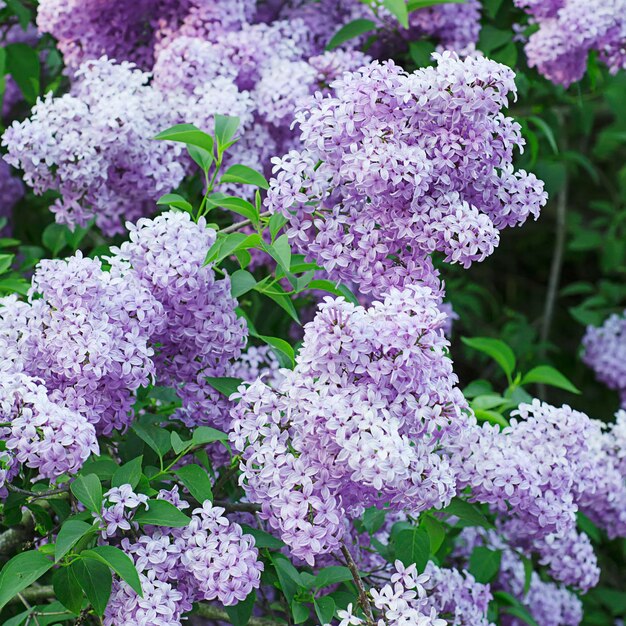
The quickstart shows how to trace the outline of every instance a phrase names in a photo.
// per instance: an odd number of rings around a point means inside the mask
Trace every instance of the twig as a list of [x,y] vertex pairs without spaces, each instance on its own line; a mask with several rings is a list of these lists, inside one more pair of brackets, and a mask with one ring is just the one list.
[[[247,219],[240,222],[238,222],[232,225],[222,229],[220,229],[219,233],[229,233],[237,231],[246,226],[252,224],[252,219]],[[259,218],[269,217],[272,213],[269,211],[264,211],[266,212],[260,213]]]
[[[196,614],[204,618],[232,623],[232,621],[226,612],[214,606],[206,604],[198,604]],[[285,626],[283,622],[274,621],[263,618],[259,618],[252,616],[248,622],[248,626]]]
[[38,492],[30,491],[8,484],[7,486],[8,490],[28,496],[32,499],[39,499],[61,494],[69,492],[69,487],[65,487],[51,490]]
[[13,602],[18,600],[18,599],[24,603],[24,601],[38,604],[44,601],[49,600],[55,597],[54,590],[51,585],[45,586],[33,585],[23,590],[17,597],[16,597],[11,600]]
[[366,616],[367,622],[370,626],[374,626],[374,619],[370,602],[362,580],[358,571],[358,568],[345,544],[342,544],[341,551],[352,574],[355,585],[357,586],[359,598],[359,602]]
[[31,617],[32,617],[36,625],[40,626],[40,623],[35,613],[32,612],[33,610],[31,606],[27,600],[26,600],[22,594],[18,593],[17,596],[24,606],[30,612],[28,616],[26,624],[30,622]]
[[213,504],[220,507],[224,508],[228,512],[242,512],[255,513],[261,511],[261,506],[257,504],[251,503],[233,503],[228,501],[220,500],[215,500]]

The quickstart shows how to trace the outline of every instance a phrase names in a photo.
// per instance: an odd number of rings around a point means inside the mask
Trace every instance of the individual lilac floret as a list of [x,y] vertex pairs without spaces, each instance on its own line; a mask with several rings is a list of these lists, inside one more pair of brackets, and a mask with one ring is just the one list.
[[610,388],[619,391],[623,406],[626,405],[626,314],[615,314],[608,317],[600,327],[588,326],[582,341],[583,351],[582,359],[589,367],[593,369],[598,379]]
[[608,67],[611,75],[626,67],[626,2],[622,0],[554,0],[547,1],[527,0],[515,0],[515,4],[526,11],[531,17],[531,23],[538,28],[531,34],[525,47],[529,65],[537,68],[540,73],[553,82],[568,87],[584,76],[590,51],[597,51],[599,57]]
[[179,121],[176,107],[148,84],[149,76],[127,62],[116,64],[105,57],[83,63],[76,73],[71,92],[58,98],[48,94],[34,106],[31,117],[22,122],[15,121],[4,134],[2,142],[9,152],[4,158],[12,165],[24,170],[24,180],[38,195],[51,188],[62,196],[51,206],[58,222],[72,226],[85,226],[92,218],[106,235],[122,233],[125,219],[133,220],[153,210],[156,199],[178,186],[184,176],[184,169],[180,162],[181,146],[170,142],[155,142],[152,138],[159,132]]
[[70,409],[64,404],[51,401],[46,388],[41,382],[22,373],[15,372],[0,372],[0,421],[11,424],[0,429],[0,437],[5,441],[10,460],[5,457],[4,472],[4,479],[15,462],[38,471],[36,478],[45,478],[52,480],[65,474],[76,474],[91,454],[98,454],[99,450],[94,427],[80,414]]
[[167,212],[152,220],[142,219],[135,224],[128,224],[130,240],[113,249],[112,265],[129,265],[141,284],[162,306],[166,323],[151,335],[151,342],[159,346],[154,359],[160,384],[177,386],[183,402],[183,410],[180,415],[189,425],[208,424],[227,427],[227,401],[206,382],[206,376],[230,376],[230,361],[240,355],[247,339],[247,328],[244,320],[236,315],[237,300],[231,296],[228,276],[218,281],[211,264],[204,265],[206,254],[216,238],[215,231],[206,227],[204,217],[195,224],[186,212]]
[[132,528],[137,529],[138,525],[132,521],[136,509],[141,505],[146,505],[148,501],[148,496],[135,493],[129,483],[111,489],[104,494],[104,502],[100,516],[93,515],[100,518],[105,526],[101,529],[103,538],[108,538],[117,534],[121,531],[128,531]]
[[367,310],[344,301],[327,298],[311,323],[307,324],[303,343],[294,371],[283,370],[284,379],[273,390],[260,380],[238,390],[242,400],[233,408],[232,443],[243,454],[242,483],[250,500],[262,504],[261,515],[281,536],[295,556],[313,564],[316,556],[335,551],[345,530],[345,519],[360,515],[365,507],[375,505],[417,511],[446,505],[454,494],[454,480],[447,457],[439,452],[442,444],[453,434],[456,438],[462,409],[466,406],[447,354],[448,343],[441,330],[445,317],[438,309],[438,297],[427,287],[413,286],[402,291],[395,290]]
[[524,146],[519,125],[501,112],[509,93],[515,94],[514,74],[508,67],[481,57],[460,60],[455,54],[433,55],[438,65],[408,74],[392,63],[373,63],[332,83],[335,96],[317,96],[297,115],[303,147],[274,160],[274,174],[266,203],[271,212],[280,212],[290,219],[289,237],[297,249],[319,263],[335,279],[357,284],[363,293],[382,294],[390,288],[421,280],[434,286],[437,281],[430,256],[435,250],[444,254],[446,261],[467,266],[490,255],[499,242],[499,231],[508,226],[520,225],[531,215],[536,218],[547,199],[541,180],[522,170],[513,170],[513,148]]

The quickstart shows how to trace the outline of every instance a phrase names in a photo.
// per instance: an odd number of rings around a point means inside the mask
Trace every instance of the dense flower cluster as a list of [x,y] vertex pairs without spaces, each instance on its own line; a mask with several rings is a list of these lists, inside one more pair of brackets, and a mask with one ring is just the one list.
[[391,287],[422,280],[434,285],[435,275],[430,255],[436,250],[444,254],[447,261],[469,265],[490,255],[498,243],[500,228],[522,224],[530,214],[536,218],[547,199],[542,184],[533,174],[512,169],[513,148],[523,146],[519,125],[502,113],[509,93],[516,93],[511,69],[483,58],[460,59],[447,53],[435,56],[438,65],[408,74],[391,62],[374,63],[333,83],[336,96],[317,96],[297,115],[304,147],[275,160],[274,173],[266,205],[290,218],[290,238],[299,250],[322,265],[333,278],[357,284],[364,293],[382,294]]
[[[395,571],[391,576],[390,581],[380,589],[370,589],[373,600],[373,607],[380,614],[379,618],[375,617],[375,626],[402,626],[413,624],[420,626],[445,626],[447,622],[437,616],[435,609],[430,606],[426,594],[425,584],[430,579],[427,574],[418,574],[415,564],[406,567],[399,561],[395,561]],[[354,614],[352,603],[346,610],[338,610],[339,621],[337,626],[357,626],[368,622]]]
[[461,572],[455,569],[437,567],[433,562],[428,562],[424,573],[429,579],[423,584],[428,593],[427,606],[434,609],[438,615],[445,617],[449,626],[492,626],[487,617],[488,605],[493,598],[489,585],[479,584],[469,572]]
[[626,405],[626,316],[614,314],[607,318],[603,324],[599,327],[588,326],[582,341],[583,351],[582,360],[593,369],[598,379],[610,388],[619,391],[622,403]]
[[317,555],[335,550],[343,532],[345,515],[360,515],[364,506],[389,504],[393,508],[405,508],[415,512],[447,504],[454,493],[454,479],[447,459],[438,452],[442,444],[456,428],[461,409],[466,406],[447,354],[448,343],[441,330],[445,317],[439,310],[436,295],[427,287],[412,286],[403,291],[395,290],[367,310],[338,299],[326,298],[313,321],[306,326],[304,339],[294,371],[283,371],[284,378],[273,390],[260,380],[240,389],[240,402],[233,410],[231,441],[243,454],[242,483],[251,501],[262,504],[262,516],[277,530],[296,556],[312,563]]
[[94,427],[81,415],[60,402],[54,402],[49,398],[47,389],[37,380],[20,372],[3,369],[0,373],[0,407],[1,421],[11,424],[0,428],[0,436],[6,443],[7,456],[3,458],[3,470],[4,476],[0,475],[0,488],[5,484],[7,469],[17,471],[20,464],[37,471],[36,478],[46,478],[52,480],[65,474],[75,474],[91,454],[97,454],[99,450]]
[[184,169],[180,162],[181,149],[178,145],[155,142],[151,139],[155,134],[176,122],[175,107],[147,84],[149,77],[127,62],[116,64],[104,58],[84,63],[77,72],[71,92],[56,99],[49,94],[37,102],[30,118],[21,123],[16,120],[3,136],[3,144],[9,149],[5,160],[24,171],[24,181],[39,194],[52,188],[62,196],[51,207],[59,223],[83,226],[93,219],[106,235],[122,232],[124,219],[133,220],[153,210],[155,201],[163,194],[176,187],[184,177]]
[[[131,529],[133,511],[140,505],[150,506],[141,496],[134,493],[130,485],[123,485],[105,495],[113,507],[104,509],[102,516],[109,536],[116,535],[123,549],[133,559],[140,575],[144,597],[139,597],[125,582],[116,580],[111,600],[104,616],[104,626],[116,626],[123,623],[132,626],[142,626],[149,624],[180,626],[182,614],[190,610],[193,602],[217,599],[227,606],[244,600],[253,589],[259,586],[263,565],[258,559],[258,553],[252,535],[243,535],[240,525],[229,521],[223,514],[225,510],[207,501],[199,508],[193,510],[190,523],[184,527],[176,529],[155,529],[135,539],[125,536],[120,539],[121,532]],[[162,493],[158,497],[172,502],[180,509],[189,508],[189,504],[180,498],[176,490]],[[123,522],[110,534],[111,510],[117,510],[117,517]]]
[[611,73],[615,74],[618,70],[626,68],[626,2],[622,0],[552,0],[548,1],[526,0],[515,0],[515,4],[524,9],[531,17],[532,22],[538,26],[537,30],[531,34],[525,47],[529,65],[536,68],[549,80],[567,87],[572,83],[582,78],[586,70],[588,56],[590,51],[597,51],[599,57],[608,67]]
[[[579,626],[582,620],[582,604],[579,598],[564,586],[542,580],[536,572],[530,573],[530,580],[527,580],[524,564],[519,553],[511,549],[495,531],[486,531],[475,527],[463,529],[455,553],[464,560],[468,558],[476,546],[484,546],[501,553],[501,563],[498,578],[492,585],[493,590],[503,590],[517,598],[527,607],[533,619],[543,626]],[[521,626],[526,622],[511,616],[504,622],[507,626]]]
[[216,280],[211,265],[204,266],[206,251],[215,237],[214,231],[206,228],[204,219],[195,225],[187,213],[167,213],[152,220],[142,220],[132,229],[131,240],[112,252],[110,271],[106,271],[99,260],[85,258],[79,253],[67,260],[41,261],[32,279],[30,304],[8,298],[0,310],[0,333],[6,337],[7,349],[5,358],[12,359],[20,370],[45,381],[48,392],[71,409],[81,414],[102,433],[109,434],[115,429],[123,429],[132,421],[135,392],[158,378],[162,384],[177,385],[184,382],[184,407],[196,422],[212,423],[227,413],[227,402],[218,399],[204,381],[206,375],[225,375],[231,357],[237,357],[246,340],[245,323],[235,316],[236,301],[231,297],[229,279]]

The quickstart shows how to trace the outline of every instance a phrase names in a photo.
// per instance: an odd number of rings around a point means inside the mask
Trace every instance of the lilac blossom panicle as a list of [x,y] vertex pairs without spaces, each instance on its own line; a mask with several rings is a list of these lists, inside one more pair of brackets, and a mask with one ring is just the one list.
[[[495,530],[486,531],[480,528],[463,528],[454,552],[455,556],[467,560],[475,547],[482,546],[501,551],[501,564],[497,579],[490,584],[493,591],[503,590],[513,595],[525,605],[536,622],[544,626],[579,626],[583,616],[582,603],[577,595],[562,585],[542,580],[536,572],[532,571],[527,591],[525,567],[519,553],[514,551]],[[525,622],[507,614],[503,622],[504,626],[522,626]]]
[[[111,600],[104,614],[104,626],[116,626],[121,623],[131,626],[143,626],[150,624],[181,626],[181,616],[190,610],[193,602],[218,600],[225,606],[233,605],[245,599],[252,590],[259,587],[263,565],[258,559],[258,554],[252,535],[244,535],[240,526],[224,517],[224,510],[206,501],[201,507],[193,510],[189,525],[178,529],[144,528],[145,533],[138,538],[123,537],[120,542],[121,547],[133,560],[139,572],[144,594],[142,599],[123,581],[115,580]],[[115,528],[114,534],[130,529],[128,523],[139,498],[127,486],[122,486],[123,494],[113,494],[118,501],[113,507],[126,506],[130,515],[119,513],[115,519],[124,521]],[[189,508],[188,503],[181,499],[177,487],[170,491],[161,491],[157,498],[167,500],[182,509]],[[107,496],[111,502],[111,492]]]
[[159,346],[154,359],[156,375],[161,385],[176,386],[184,406],[178,416],[189,426],[207,424],[224,428],[228,427],[228,401],[205,381],[208,376],[218,377],[231,376],[232,361],[240,356],[247,340],[247,327],[245,321],[236,315],[237,300],[231,296],[229,277],[218,280],[211,264],[204,265],[206,254],[216,239],[215,230],[207,228],[204,217],[195,224],[185,212],[168,212],[153,219],[141,219],[134,225],[129,223],[129,240],[113,250],[112,266],[129,267],[141,286],[155,298],[163,309],[164,323],[151,336],[151,342]]
[[537,28],[529,37],[525,47],[528,63],[532,67],[537,67],[538,71],[552,82],[568,87],[583,77],[586,70],[588,56],[591,51],[596,51],[601,61],[607,65],[611,74],[616,74],[619,70],[626,69],[626,0],[552,0],[548,1],[528,0],[514,0],[517,5],[529,14],[531,23]]
[[537,554],[540,562],[548,568],[552,578],[586,591],[598,583],[599,572],[597,561],[588,537],[576,531],[576,514],[579,510],[591,512],[598,519],[612,517],[613,486],[617,497],[623,502],[624,486],[615,474],[607,471],[611,463],[605,461],[596,441],[602,433],[598,422],[566,405],[558,409],[535,399],[531,404],[522,404],[512,414],[510,426],[505,428],[484,423],[480,428],[470,418],[458,441],[450,449],[459,489],[471,487],[471,500],[486,503],[503,518],[501,530],[512,544]]
[[615,389],[619,392],[623,407],[626,406],[626,313],[610,315],[600,327],[588,326],[582,341],[583,351],[582,359],[595,373],[597,378],[611,389]]
[[362,292],[378,295],[394,287],[421,280],[433,286],[438,282],[430,255],[437,250],[449,261],[466,267],[489,256],[497,245],[501,228],[522,224],[531,215],[536,218],[547,197],[540,180],[523,170],[515,171],[512,162],[514,148],[524,146],[519,125],[501,112],[509,94],[515,94],[514,72],[505,66],[481,57],[460,58],[449,52],[433,55],[437,65],[408,74],[392,62],[375,62],[332,83],[335,96],[316,95],[297,115],[303,147],[274,160],[274,173],[266,202],[269,209],[290,218],[289,236],[296,249],[319,263],[333,279],[357,284]]
[[344,531],[344,519],[359,516],[367,506],[389,504],[392,509],[407,509],[413,512],[446,505],[455,492],[454,478],[447,456],[440,452],[445,441],[458,435],[461,411],[466,406],[447,354],[448,343],[442,332],[445,316],[438,308],[438,297],[428,286],[411,286],[402,291],[392,289],[383,302],[376,302],[367,310],[343,300],[327,298],[306,330],[294,371],[282,370],[283,380],[273,389],[259,380],[238,390],[239,403],[232,409],[231,442],[243,456],[241,481],[249,499],[262,505],[261,515],[289,546],[293,555],[312,564],[316,556],[336,551]]
[[[418,575],[415,564],[405,567],[398,559],[395,563],[395,572],[391,575],[390,582],[386,584],[380,589],[371,589],[370,593],[373,600],[372,607],[380,616],[374,622],[376,626],[446,626],[446,620],[439,618],[436,611],[429,603],[429,599],[426,595],[425,585],[429,580],[429,574]],[[336,626],[355,626],[366,624],[364,620],[355,615],[353,604],[349,604],[346,610],[339,610],[337,614],[339,618]],[[332,626],[330,623],[324,626]]]

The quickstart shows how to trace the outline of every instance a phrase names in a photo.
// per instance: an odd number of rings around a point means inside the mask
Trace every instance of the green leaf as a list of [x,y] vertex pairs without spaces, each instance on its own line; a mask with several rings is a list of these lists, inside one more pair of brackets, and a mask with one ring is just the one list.
[[559,150],[554,134],[550,126],[541,118],[537,116],[529,116],[527,119],[540,129],[548,141],[551,148],[555,154],[558,154]]
[[32,19],[31,12],[23,4],[20,0],[6,0],[6,4],[11,11],[15,14],[19,22],[22,29],[25,30],[27,29]]
[[463,343],[469,347],[484,353],[491,357],[498,363],[505,373],[510,382],[516,363],[516,359],[514,354],[510,347],[501,340],[485,337],[476,337],[472,338],[462,337]]
[[327,279],[316,279],[309,282],[308,288],[312,290],[319,290],[327,292],[337,296],[342,296],[349,302],[356,305],[359,304],[358,300],[350,290],[343,285],[339,285]]
[[326,47],[327,50],[332,50],[338,47],[344,43],[350,40],[377,29],[376,23],[371,20],[363,19],[356,19],[341,27],[330,40]]
[[10,559],[4,566],[0,572],[0,610],[16,595],[36,581],[52,567],[53,562],[44,556],[41,552],[35,550],[31,550],[19,554]]
[[257,335],[253,335],[258,338],[268,345],[286,356],[288,360],[288,366],[292,368],[295,367],[295,353],[291,345],[286,341],[280,338],[261,335]]
[[247,200],[234,196],[230,196],[216,192],[207,198],[207,204],[211,207],[220,207],[238,214],[254,222],[258,221],[259,217],[259,214],[255,206]]
[[117,470],[119,466],[110,458],[100,458],[92,457],[93,460],[88,460],[83,466],[80,472],[81,475],[94,474],[102,481],[110,480]]
[[314,599],[314,606],[316,614],[321,624],[330,624],[335,613],[336,607],[334,599],[328,595]]
[[245,524],[241,524],[241,527],[244,532],[253,536],[255,540],[255,546],[260,549],[265,548],[279,550],[283,548],[286,545],[283,541],[264,531],[256,528],[251,527]]
[[46,248],[48,248],[52,253],[54,257],[67,245],[66,235],[67,227],[61,224],[53,223],[45,228],[42,234],[42,242]]
[[479,583],[485,584],[491,582],[499,572],[502,554],[501,550],[493,550],[483,546],[477,546],[473,551],[470,557],[469,566],[469,571]]
[[191,441],[183,441],[179,435],[174,430],[171,434],[171,444],[175,454],[179,454],[191,445]]
[[154,139],[159,140],[179,142],[199,147],[213,154],[214,142],[212,137],[192,124],[177,124],[157,134]]
[[249,236],[243,233],[236,232],[227,234],[225,237],[219,237],[207,253],[205,264],[213,261],[218,262],[229,256],[240,247],[244,245]]
[[522,377],[521,384],[523,385],[531,383],[541,383],[560,388],[575,394],[581,394],[581,391],[574,386],[566,377],[553,367],[545,365],[541,365],[532,369]]
[[455,497],[448,506],[441,510],[443,511],[441,512],[458,517],[463,521],[468,523],[473,526],[480,526],[491,530],[493,526],[489,521],[475,505]]
[[308,620],[310,613],[310,609],[304,604],[298,601],[293,601],[291,604],[291,608],[294,624],[300,624]]
[[178,208],[189,213],[192,213],[193,209],[192,205],[186,200],[178,194],[166,194],[157,199],[157,205],[164,206],[162,205]]
[[224,607],[228,615],[233,626],[246,626],[248,623],[252,615],[254,605],[256,601],[256,592],[252,591],[246,598],[246,599],[233,606],[228,606]]
[[240,125],[240,120],[238,117],[215,114],[215,136],[217,140],[218,150],[222,152],[227,144],[231,141]]
[[373,534],[377,532],[381,528],[384,523],[386,515],[386,511],[375,507],[368,507],[363,514],[362,518],[363,524],[368,533]]
[[137,570],[132,560],[121,550],[115,546],[107,545],[103,545],[81,552],[81,556],[97,560],[109,567],[137,593],[142,598],[143,594],[139,577]]
[[286,217],[280,213],[275,213],[270,217],[269,224],[270,234],[273,242],[277,234],[280,230],[288,221]]
[[75,497],[90,511],[100,514],[102,506],[103,495],[101,482],[95,474],[78,475],[71,485],[71,490]]
[[271,299],[290,315],[289,316],[298,324],[301,324],[298,314],[289,295],[285,293],[281,285],[277,283],[271,287],[271,292],[265,291],[257,285],[256,289]]
[[506,613],[522,620],[530,626],[540,626],[535,620],[527,609],[520,605],[513,606],[508,606],[502,610]]
[[445,529],[442,523],[435,518],[428,515],[420,516],[420,525],[427,533],[429,537],[431,554],[436,554],[445,539]]
[[415,563],[419,572],[422,573],[429,559],[430,551],[430,542],[428,534],[424,529],[418,528],[403,530],[395,537],[395,555],[406,567]]
[[55,595],[65,607],[75,614],[79,614],[81,610],[83,602],[83,594],[79,583],[74,574],[73,570],[69,567],[64,567],[55,572],[53,578],[53,587]]
[[283,234],[271,245],[267,249],[270,254],[278,263],[285,273],[289,273],[291,265],[291,250],[288,238],[286,234]]
[[494,411],[490,410],[478,409],[473,409],[476,418],[478,422],[482,423],[486,422],[495,425],[499,425],[504,428],[508,426],[509,424],[505,417],[501,413]]
[[213,497],[211,482],[207,473],[204,469],[197,465],[193,464],[183,466],[174,471],[175,475],[180,479],[183,484],[194,498],[201,504],[207,500],[212,501]]
[[321,569],[310,586],[320,589],[338,583],[348,581],[353,579],[352,573],[347,567],[339,566],[330,566]]
[[405,29],[409,28],[408,14],[408,10],[407,5],[404,0],[383,0],[383,4],[385,8],[397,18],[399,22]]
[[15,256],[14,254],[0,254],[0,274],[7,272],[10,269]]
[[423,67],[428,66],[431,62],[431,55],[436,49],[435,45],[430,41],[426,40],[420,40],[418,41],[413,41],[409,43],[409,54],[417,67]]
[[194,145],[187,144],[186,147],[187,151],[194,162],[206,173],[209,169],[214,161],[214,157],[212,153],[205,149]]
[[462,4],[467,0],[408,0],[407,5],[409,12],[420,9],[428,7],[433,6],[444,4]]
[[94,559],[89,558],[74,561],[70,567],[81,588],[82,588],[97,615],[102,616],[104,612],[110,597],[112,585],[112,576],[109,567]]
[[225,183],[230,182],[235,183],[248,184],[256,186],[266,190],[269,189],[269,184],[263,175],[251,168],[240,164],[236,164],[228,168],[221,178],[220,182]]
[[524,556],[520,556],[524,567],[524,582],[523,595],[525,596],[529,591],[532,579],[533,565],[531,560]]
[[241,269],[236,271],[230,276],[231,286],[231,295],[236,298],[252,290],[256,286],[257,282],[253,275],[245,270]]
[[228,434],[213,428],[205,426],[200,426],[195,429],[192,436],[192,442],[194,446],[204,445],[215,442],[228,442]]
[[111,487],[119,487],[122,485],[129,484],[133,490],[138,484],[140,480],[142,472],[142,468],[143,456],[139,456],[123,465],[116,471],[111,480]]
[[23,43],[13,43],[5,46],[6,56],[6,71],[10,73],[22,92],[26,101],[30,104],[34,104],[40,92],[40,66],[39,55],[35,48]]
[[83,521],[73,519],[67,521],[62,525],[56,538],[55,555],[55,562],[57,562],[72,549],[75,544],[84,536],[93,531],[93,526]]
[[205,377],[208,384],[228,398],[237,391],[238,387],[243,383],[243,379],[228,377]]
[[137,422],[132,425],[133,431],[162,459],[165,454],[171,449],[171,442],[169,432],[156,426],[149,424],[142,424]]
[[304,587],[304,585],[299,573],[289,560],[282,555],[272,554],[271,558],[279,580],[281,589],[290,605],[297,590]]
[[187,526],[191,520],[175,506],[164,500],[149,499],[147,504],[148,508],[137,512],[134,516],[134,521],[142,525],[151,525],[176,528]]

